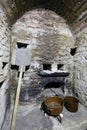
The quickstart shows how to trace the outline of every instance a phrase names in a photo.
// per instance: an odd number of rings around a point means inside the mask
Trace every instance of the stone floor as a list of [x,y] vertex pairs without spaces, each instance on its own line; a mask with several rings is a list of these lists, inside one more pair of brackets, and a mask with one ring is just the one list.
[[[15,130],[87,130],[87,109],[79,103],[78,111],[76,113],[72,113],[67,110],[66,109],[64,106],[63,110],[62,114],[63,114],[62,122],[61,124],[59,120],[57,120],[59,119],[51,116],[50,117],[45,114],[44,113],[44,112],[40,110],[41,105],[42,101],[42,100],[39,96],[38,101],[30,102],[26,105],[19,105],[18,110],[16,122]],[[12,109],[14,107],[11,107],[11,109],[10,109],[6,118],[6,120],[3,126],[2,130],[10,130],[10,124],[12,113]],[[48,92],[47,93],[48,95]]]

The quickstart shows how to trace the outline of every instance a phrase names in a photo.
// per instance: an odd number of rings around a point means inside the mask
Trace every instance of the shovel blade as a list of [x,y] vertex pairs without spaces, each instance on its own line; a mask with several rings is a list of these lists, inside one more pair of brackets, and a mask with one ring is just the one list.
[[31,59],[31,50],[28,48],[19,48],[21,49],[17,48],[16,49],[16,57],[15,64],[19,66],[26,66],[30,65]]

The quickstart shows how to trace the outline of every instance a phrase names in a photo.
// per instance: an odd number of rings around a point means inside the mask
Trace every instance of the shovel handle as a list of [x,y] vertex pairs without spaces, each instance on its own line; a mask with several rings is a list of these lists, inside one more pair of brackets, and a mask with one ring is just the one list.
[[18,84],[16,95],[14,109],[13,111],[11,123],[10,130],[14,130],[15,128],[16,117],[17,111],[19,100],[20,93],[21,87],[21,82],[23,69],[23,66],[20,67],[20,72]]

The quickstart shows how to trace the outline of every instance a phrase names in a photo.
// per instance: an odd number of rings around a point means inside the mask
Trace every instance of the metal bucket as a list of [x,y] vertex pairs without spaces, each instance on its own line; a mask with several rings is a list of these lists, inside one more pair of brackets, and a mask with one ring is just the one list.
[[49,115],[56,116],[57,116],[62,112],[63,108],[63,99],[59,98],[58,96],[54,96],[52,97],[47,97],[44,102],[44,107],[45,105],[44,109],[45,107],[45,112],[49,114]]
[[66,96],[64,100],[64,105],[67,110],[71,112],[77,112],[78,108],[78,99],[74,98],[76,97],[70,96]]

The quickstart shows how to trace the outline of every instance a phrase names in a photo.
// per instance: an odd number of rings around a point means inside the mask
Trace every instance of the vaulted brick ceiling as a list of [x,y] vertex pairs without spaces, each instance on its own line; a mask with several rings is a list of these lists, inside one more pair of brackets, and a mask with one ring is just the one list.
[[[37,8],[42,8],[49,9],[54,11],[64,18],[65,18],[68,24],[72,25],[80,15],[81,14],[86,10],[87,10],[87,0],[0,0],[0,1],[4,6],[6,10],[8,16],[11,22],[12,23],[13,23],[21,16],[27,11]],[[87,14],[85,14],[85,20],[87,23]]]

